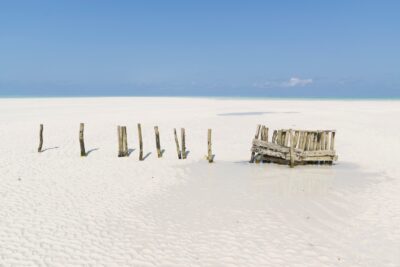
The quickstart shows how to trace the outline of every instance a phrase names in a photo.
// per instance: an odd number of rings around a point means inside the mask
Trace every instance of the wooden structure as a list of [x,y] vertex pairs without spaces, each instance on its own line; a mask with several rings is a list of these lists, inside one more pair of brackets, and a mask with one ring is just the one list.
[[316,131],[298,130],[287,129],[275,130],[270,140],[268,137],[268,128],[264,126],[258,125],[255,137],[253,140],[251,149],[252,153],[250,162],[259,161],[290,165],[292,167],[296,165],[309,164],[331,164],[338,159],[334,146],[335,144],[335,130],[320,130]]

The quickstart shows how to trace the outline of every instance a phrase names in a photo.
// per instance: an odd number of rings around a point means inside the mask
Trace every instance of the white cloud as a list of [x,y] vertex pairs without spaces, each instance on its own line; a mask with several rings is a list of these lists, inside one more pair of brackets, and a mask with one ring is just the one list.
[[303,87],[307,85],[309,85],[313,83],[313,79],[309,78],[307,79],[303,79],[296,77],[291,77],[289,80],[285,81],[268,81],[261,83],[257,82],[252,85],[259,88],[279,88],[298,87]]
[[288,80],[290,81],[286,81],[282,83],[282,86],[285,87],[294,87],[299,86],[301,87],[306,85],[314,83],[312,79],[302,79],[295,77],[293,77]]

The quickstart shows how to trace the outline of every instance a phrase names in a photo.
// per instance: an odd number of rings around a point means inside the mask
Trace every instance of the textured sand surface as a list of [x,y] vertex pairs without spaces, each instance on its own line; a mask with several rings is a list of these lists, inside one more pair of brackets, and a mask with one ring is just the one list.
[[[66,98],[62,99],[0,99],[0,236],[0,266],[400,266],[400,142],[399,133],[400,101],[306,101],[168,98]],[[293,169],[269,164],[248,165],[250,143],[256,127],[260,122],[273,128],[336,129],[339,161],[335,166],[300,166]],[[183,161],[176,158],[173,128],[186,127],[188,159]],[[117,125],[127,125],[129,148],[133,150],[129,158],[117,158]],[[152,152],[142,163],[138,161],[137,123],[142,122],[145,154]],[[213,149],[216,156],[214,164],[208,164],[204,158],[207,151],[207,128],[213,128]],[[88,157],[80,158],[78,134],[79,122],[85,122],[85,138]],[[159,125],[164,156],[161,160],[156,157],[154,125]],[[37,153],[39,123],[44,123],[44,153]]]

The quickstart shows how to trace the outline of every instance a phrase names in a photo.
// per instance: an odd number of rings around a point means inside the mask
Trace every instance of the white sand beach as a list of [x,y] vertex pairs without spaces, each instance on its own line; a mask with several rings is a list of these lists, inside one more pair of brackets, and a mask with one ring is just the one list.
[[[293,100],[127,97],[123,98],[84,98],[0,99],[0,266],[400,266],[400,157],[397,153],[400,149],[400,101]],[[272,164],[249,164],[251,143],[257,124],[264,124],[273,129],[287,128],[300,129],[337,129],[336,148],[340,160],[333,166],[298,166],[294,168]],[[117,125],[126,125],[131,155],[125,158],[117,158]],[[186,127],[186,144],[189,154],[186,160],[177,160],[173,129]],[[80,158],[78,134],[80,122],[85,122],[85,140],[88,157]],[[206,161],[208,128],[212,128],[215,161],[212,165]],[[138,161],[138,140],[137,125],[142,124],[145,156],[151,152],[144,161]],[[163,157],[157,159],[154,132],[155,124],[160,128]],[[44,152],[37,153],[39,123],[44,123]]]

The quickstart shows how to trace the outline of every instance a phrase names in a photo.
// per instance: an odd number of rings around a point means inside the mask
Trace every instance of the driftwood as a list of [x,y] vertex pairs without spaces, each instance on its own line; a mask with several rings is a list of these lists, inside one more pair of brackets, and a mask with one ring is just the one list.
[[38,151],[39,153],[42,152],[43,140],[43,124],[40,124],[39,137],[39,142]]
[[80,123],[79,137],[80,149],[80,154],[82,157],[86,156],[85,146],[84,141],[84,123]]
[[[256,158],[264,161],[290,165],[292,167],[296,165],[307,164],[330,164],[338,158],[334,149],[335,135],[335,130],[310,131],[290,130],[283,129],[274,131],[271,141],[266,138],[265,129],[269,129],[262,125],[261,130],[261,138],[256,134],[251,147],[253,163]],[[258,125],[256,129],[260,129]]]

